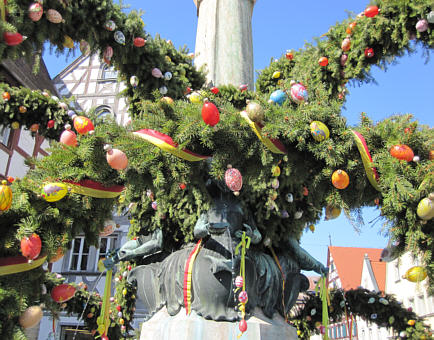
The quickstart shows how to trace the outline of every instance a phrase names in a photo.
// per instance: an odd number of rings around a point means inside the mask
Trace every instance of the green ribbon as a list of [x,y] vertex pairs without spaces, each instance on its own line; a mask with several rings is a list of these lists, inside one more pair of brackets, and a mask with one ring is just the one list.
[[323,337],[324,340],[329,340],[328,335],[328,325],[329,321],[328,312],[328,305],[330,305],[330,299],[328,289],[326,283],[326,277],[322,276],[318,282],[315,288],[316,295],[318,295],[318,290],[322,303],[322,325],[324,326],[325,330]]
[[5,18],[5,5],[4,0],[0,0],[0,5],[1,17],[2,21],[6,21]]

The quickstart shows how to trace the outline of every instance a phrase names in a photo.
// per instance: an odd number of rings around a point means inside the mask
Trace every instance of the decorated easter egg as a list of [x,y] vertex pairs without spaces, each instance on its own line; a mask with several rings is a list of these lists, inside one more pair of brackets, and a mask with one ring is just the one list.
[[351,47],[351,40],[349,38],[345,38],[342,42],[341,47],[341,49],[345,52],[349,51]]
[[30,306],[32,307],[28,307],[20,316],[19,319],[19,323],[24,329],[33,327],[37,325],[39,323],[43,316],[43,312],[41,307],[39,306]]
[[414,153],[412,149],[408,146],[404,144],[399,144],[391,147],[390,151],[390,155],[400,160],[405,160],[409,162],[413,160],[414,156]]
[[165,86],[163,86],[159,88],[159,92],[163,95],[167,94],[168,90],[169,89]]
[[305,101],[307,101],[308,97],[308,93],[306,89],[302,84],[298,83],[293,83],[290,90],[291,97],[295,102],[299,103]]
[[11,206],[12,202],[12,191],[8,185],[6,180],[2,180],[2,184],[0,187],[0,211],[4,211],[8,210]]
[[71,48],[70,49],[74,48],[74,42],[71,37],[70,37],[67,35],[65,35],[64,38],[63,46],[67,48]]
[[202,108],[202,112],[201,110],[203,120],[207,125],[214,126],[219,122],[220,117],[219,112],[216,106],[212,103],[205,99],[205,101]]
[[430,23],[434,23],[434,10],[433,10],[429,13],[428,13],[427,17],[427,21]]
[[421,219],[425,220],[429,220],[433,218],[434,216],[434,202],[428,197],[424,197],[419,203],[417,207],[417,214]]
[[318,60],[320,66],[324,67],[328,65],[329,62],[327,57],[323,57],[319,58],[319,62]]
[[35,2],[30,5],[28,10],[29,12],[29,17],[32,21],[36,22],[40,20],[43,14],[43,8],[41,3],[39,2]]
[[151,72],[152,76],[154,76],[156,78],[162,78],[163,76],[163,75],[160,69],[156,68],[153,68]]
[[416,24],[416,30],[419,32],[424,32],[428,29],[429,25],[427,20],[425,19],[420,19]]
[[348,55],[346,54],[342,54],[340,58],[340,64],[341,66],[345,66],[346,63],[348,59]]
[[20,33],[16,32],[7,32],[7,31],[3,33],[3,39],[6,45],[10,46],[14,46],[18,45],[23,41],[23,37]]
[[245,319],[241,319],[243,320],[240,320],[239,324],[239,328],[240,332],[244,333],[245,331],[246,333],[247,327],[247,323]]
[[109,20],[104,24],[104,28],[108,30],[109,31],[114,31],[116,29],[116,25],[114,21],[113,20]]
[[111,60],[112,57],[114,52],[112,47],[111,46],[107,46],[105,50],[104,49],[103,57],[108,60]]
[[144,38],[140,37],[136,37],[135,39],[134,37],[133,43],[135,47],[143,47],[145,45],[146,41]]
[[40,237],[35,233],[31,234],[33,235],[23,237],[21,240],[21,249],[22,255],[28,259],[30,261],[35,259],[39,256],[41,249],[42,245]]
[[46,13],[47,20],[51,22],[52,23],[56,23],[54,24],[61,23],[63,20],[62,16],[57,10],[51,9],[49,9]]
[[281,74],[281,73],[280,71],[276,71],[272,74],[272,78],[276,79],[280,78]]
[[310,125],[310,130],[313,137],[317,142],[320,142],[325,140],[329,138],[330,133],[328,127],[323,123],[319,121],[313,121]]
[[76,292],[76,288],[73,286],[69,284],[60,284],[52,289],[51,294],[52,299],[56,302],[61,303],[65,302],[69,300],[74,296]]
[[379,14],[379,10],[377,6],[373,5],[374,6],[369,6],[365,9],[364,13],[366,17],[374,17]]
[[325,220],[331,220],[336,218],[340,216],[341,212],[341,209],[342,208],[331,205],[327,205],[326,207],[325,214]]
[[235,285],[238,289],[239,288],[243,287],[243,281],[244,281],[242,276],[237,276],[235,280]]
[[124,33],[120,31],[116,31],[114,34],[114,40],[119,44],[124,45],[125,43],[125,37]]
[[94,126],[92,122],[89,118],[82,116],[76,116],[73,121],[74,127],[78,133],[82,135],[86,135],[89,131],[90,132],[94,131]]
[[75,133],[71,129],[71,125],[67,124],[65,125],[65,129],[61,134],[59,142],[66,145],[73,146],[77,146],[77,137]]
[[275,90],[270,96],[270,100],[273,102],[279,104],[277,105],[282,105],[285,100],[286,100],[287,96],[285,92],[281,90]]
[[54,183],[50,183],[45,185],[42,190],[41,195],[47,202],[54,202],[58,201],[64,197],[68,192],[68,188],[64,183],[56,182]]
[[349,184],[349,177],[347,173],[343,170],[339,170],[341,169],[334,171],[334,173],[332,175],[332,184],[338,189],[345,189]]
[[138,86],[139,82],[139,78],[136,76],[131,76],[130,81],[131,86],[135,88]]
[[407,271],[403,276],[404,279],[406,279],[411,282],[420,282],[424,280],[427,276],[427,272],[425,268],[420,266],[414,266],[407,270]]
[[374,52],[373,48],[369,47],[367,48],[365,48],[364,53],[367,58],[371,58],[374,57]]
[[260,123],[264,120],[265,114],[264,116],[264,111],[261,105],[257,102],[248,100],[247,102],[246,111],[248,115],[249,118],[254,122]]
[[198,104],[202,102],[201,97],[201,96],[198,92],[194,92],[190,94],[189,97],[190,102],[193,103]]
[[106,157],[107,161],[110,166],[111,167],[116,170],[123,170],[127,167],[128,163],[128,159],[125,153],[118,149],[109,149],[107,152]]
[[89,53],[90,53],[90,47],[86,40],[81,40],[79,46],[80,52],[85,55]]
[[235,195],[238,195],[240,190],[241,190],[243,182],[242,181],[242,176],[239,170],[235,168],[234,167],[233,169],[231,165],[228,165],[228,168],[225,173],[225,182],[227,186],[230,190],[234,192]]
[[165,72],[164,75],[164,79],[168,81],[172,79],[172,73],[168,71],[169,72]]
[[248,299],[248,295],[246,291],[241,291],[238,296],[239,303],[240,302],[245,304],[246,302],[247,304]]

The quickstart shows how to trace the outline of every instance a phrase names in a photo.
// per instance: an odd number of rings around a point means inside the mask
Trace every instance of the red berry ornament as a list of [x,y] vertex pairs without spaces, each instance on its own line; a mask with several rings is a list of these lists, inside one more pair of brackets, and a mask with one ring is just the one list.
[[377,6],[369,6],[365,9],[364,13],[366,17],[374,17],[379,14],[379,10]]
[[24,237],[21,241],[21,249],[22,255],[28,259],[30,261],[35,259],[39,256],[41,249],[41,240],[39,236],[35,233],[34,233],[29,237]]
[[219,112],[216,106],[212,103],[205,99],[205,102],[202,108],[202,116],[203,120],[207,125],[214,126],[219,122]]

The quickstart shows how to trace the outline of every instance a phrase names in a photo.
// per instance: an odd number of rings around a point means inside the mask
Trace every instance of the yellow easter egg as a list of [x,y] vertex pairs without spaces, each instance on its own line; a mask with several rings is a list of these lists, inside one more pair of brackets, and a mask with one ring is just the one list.
[[71,37],[70,37],[67,35],[65,35],[64,38],[63,46],[67,48],[71,48],[70,49],[74,48],[74,42]]
[[190,102],[193,103],[198,104],[202,103],[201,96],[198,92],[193,92],[189,97]]
[[429,198],[427,197],[422,199],[419,203],[417,207],[417,214],[421,219],[425,220],[429,220],[433,218],[434,216],[434,206],[433,201]]
[[311,133],[314,139],[319,142],[323,141],[329,138],[330,134],[328,127],[323,123],[319,121],[313,121],[310,125],[310,127]]
[[406,279],[411,282],[419,282],[424,280],[427,276],[427,272],[425,268],[420,266],[414,266],[407,270],[407,271],[403,276],[404,279]]
[[280,78],[281,74],[279,71],[275,71],[272,76],[275,80],[276,79]]
[[44,186],[42,190],[41,195],[47,202],[53,202],[58,201],[64,197],[68,192],[68,188],[65,184],[57,182],[55,183],[49,183]]

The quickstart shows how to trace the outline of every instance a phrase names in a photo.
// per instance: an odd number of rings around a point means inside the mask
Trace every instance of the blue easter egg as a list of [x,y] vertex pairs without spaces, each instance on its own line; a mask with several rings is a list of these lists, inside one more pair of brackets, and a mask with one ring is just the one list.
[[281,90],[275,90],[270,96],[270,100],[277,104],[282,105],[285,100],[286,100],[287,96],[285,92]]

